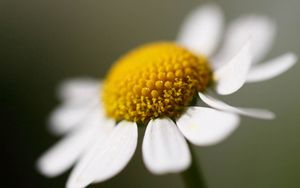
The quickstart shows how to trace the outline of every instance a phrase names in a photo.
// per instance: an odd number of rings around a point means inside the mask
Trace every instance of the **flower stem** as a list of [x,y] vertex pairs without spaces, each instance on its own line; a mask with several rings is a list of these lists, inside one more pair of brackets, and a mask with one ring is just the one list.
[[189,168],[185,171],[181,173],[181,176],[186,188],[205,188],[207,187],[202,174],[199,166],[196,159],[195,154],[192,147],[190,143],[188,143],[191,153],[191,164]]

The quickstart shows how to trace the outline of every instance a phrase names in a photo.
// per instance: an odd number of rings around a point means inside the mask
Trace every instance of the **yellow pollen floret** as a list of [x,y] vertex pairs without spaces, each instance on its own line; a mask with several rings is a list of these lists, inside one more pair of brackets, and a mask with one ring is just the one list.
[[135,49],[119,59],[114,65],[108,74],[104,84],[102,96],[103,102],[107,116],[119,120],[127,120],[137,122],[145,122],[151,119],[165,116],[171,118],[175,118],[182,113],[185,107],[189,105],[197,91],[204,91],[211,80],[211,70],[205,57],[196,55],[184,48],[172,43],[162,42],[164,43],[153,43]]

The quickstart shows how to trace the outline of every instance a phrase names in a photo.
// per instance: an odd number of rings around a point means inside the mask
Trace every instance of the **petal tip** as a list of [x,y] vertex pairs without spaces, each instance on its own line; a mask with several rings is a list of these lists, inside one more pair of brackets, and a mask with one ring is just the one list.
[[298,60],[298,56],[294,53],[291,52],[287,54],[289,56],[291,64],[294,65]]
[[38,159],[35,165],[36,170],[46,177],[51,178],[58,176],[58,173],[53,170],[50,165],[49,166],[43,157],[42,157]]
[[187,144],[184,138],[172,120],[168,118],[164,118],[150,121],[146,129],[142,147],[143,160],[146,167],[151,173],[159,175],[171,173],[177,173],[186,170],[189,166],[191,162],[191,158],[189,149]]
[[184,136],[192,143],[199,146],[210,146],[219,143],[231,135],[232,132],[238,127],[240,120],[239,116],[233,113],[224,112],[210,108],[204,107],[190,107],[185,115],[184,115],[177,121],[177,125],[181,131]]
[[246,41],[242,47],[230,61],[226,64],[215,71],[215,76],[217,81],[216,88],[215,88],[218,94],[223,95],[228,95],[233,93],[240,89],[244,84],[246,80],[252,61],[252,56],[250,50],[252,44],[252,40],[250,36]]
[[298,59],[297,55],[293,53],[289,52],[269,61],[252,67],[247,76],[247,82],[251,83],[255,82],[259,82],[271,79],[282,74],[287,71],[293,66],[294,66]]
[[223,25],[223,13],[221,9],[217,4],[213,3],[208,3],[201,6],[194,8],[187,16],[184,21],[180,30],[177,38],[177,42],[195,53],[205,54],[207,56],[211,56],[215,51],[220,38]]
[[269,120],[274,120],[276,118],[276,114],[270,111],[268,111],[264,116],[262,119]]

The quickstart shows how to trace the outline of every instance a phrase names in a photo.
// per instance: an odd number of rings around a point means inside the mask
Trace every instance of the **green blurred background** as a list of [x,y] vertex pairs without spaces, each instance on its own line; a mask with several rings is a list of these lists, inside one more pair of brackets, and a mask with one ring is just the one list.
[[[59,139],[51,135],[46,128],[47,115],[58,103],[55,94],[56,85],[66,78],[84,76],[102,78],[113,61],[126,51],[142,43],[159,40],[173,40],[186,14],[192,9],[206,1],[194,0],[76,0],[71,1],[39,0],[0,0],[0,36],[1,120],[1,138],[4,148],[2,152],[5,176],[1,177],[3,185],[8,182],[9,187],[63,187],[68,174],[52,179],[41,176],[35,169],[35,160],[49,147]],[[277,114],[277,119],[273,121],[266,121],[243,118],[241,126],[230,138],[218,145],[210,147],[195,148],[210,188],[280,188],[284,187],[293,188],[300,187],[300,102],[299,76],[300,68],[298,63],[292,70],[278,78],[258,84],[248,84],[237,93],[224,99],[234,105],[269,108]],[[300,55],[300,0],[253,0],[249,1],[231,0],[219,0],[218,2],[224,9],[227,22],[244,13],[254,12],[267,14],[277,21],[279,29],[274,47],[267,57],[274,57],[286,51],[292,51]],[[140,149],[138,149],[134,158],[123,172],[107,182],[96,186],[101,187],[184,187],[179,175],[153,176],[146,170],[142,162]]]

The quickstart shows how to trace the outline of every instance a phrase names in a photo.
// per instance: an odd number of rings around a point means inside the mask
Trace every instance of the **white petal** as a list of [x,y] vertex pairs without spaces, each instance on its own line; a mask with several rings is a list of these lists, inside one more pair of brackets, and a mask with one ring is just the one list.
[[191,12],[191,14],[187,18],[184,23],[179,33],[178,37],[177,42],[197,53],[206,55],[211,56],[218,44],[222,30],[223,20],[223,15],[220,7],[215,4],[206,4],[208,5],[202,6]]
[[143,154],[143,159],[146,166],[152,173],[157,174],[173,173],[182,171],[186,169],[190,165],[191,159],[189,149],[187,144],[184,138],[178,129],[173,121],[167,118],[159,119],[151,120],[147,126],[143,142],[142,150]]
[[129,161],[132,157],[135,151],[137,143],[137,124],[125,121],[122,121],[117,125],[107,139],[104,140],[100,139],[96,141],[96,143],[85,156],[81,159],[72,172],[67,184],[67,187],[70,188],[84,187],[92,183],[101,182],[106,180],[116,175],[127,165]]
[[229,136],[238,126],[239,122],[239,118],[237,115],[216,110],[210,108],[200,107],[190,107],[185,114],[182,115],[177,121],[177,125],[185,137],[191,142],[196,145],[203,146],[211,145],[216,144],[220,142]]
[[277,76],[281,74],[289,69],[295,64],[297,60],[297,56],[294,54],[290,53],[286,53],[286,54],[280,56],[267,62],[257,65],[251,68],[247,77],[247,82],[257,82],[267,80]]
[[88,78],[78,78],[76,79],[70,79],[63,82],[60,86],[58,90],[58,92],[59,98],[63,101],[73,102],[78,103],[83,103],[87,100],[88,100],[92,97],[96,96],[99,97],[98,95],[101,84],[100,82],[94,79]]
[[267,110],[262,109],[244,108],[240,108],[231,106],[211,96],[207,94],[204,94],[199,92],[199,95],[202,101],[208,105],[214,108],[224,111],[235,113],[251,117],[263,119],[274,119],[275,117],[274,113]]
[[100,116],[94,115],[92,118],[92,116],[85,122],[85,126],[79,128],[75,130],[68,135],[64,138],[57,144],[49,150],[39,159],[37,164],[39,171],[45,175],[51,177],[59,175],[69,169],[95,139],[100,137],[103,138],[111,132],[114,124],[113,121],[105,120],[101,119]]
[[249,39],[246,43],[230,61],[226,64],[217,70],[216,70],[214,75],[217,82],[216,85],[216,90],[219,94],[224,95],[232,94],[242,87],[245,82],[246,78],[247,75],[251,65],[251,56],[250,52],[251,40]]
[[86,101],[86,105],[82,105],[71,103],[66,102],[61,105],[61,106],[54,110],[50,116],[49,121],[49,127],[51,131],[52,132],[58,135],[64,134],[68,132],[79,125],[81,125],[83,121],[87,118],[88,114],[93,113],[97,113],[102,110],[101,109],[100,103],[96,101],[99,99],[95,99],[94,101],[90,100],[91,101]]
[[230,24],[227,32],[226,33],[224,44],[219,52],[215,58],[215,59],[220,65],[225,60],[232,56],[240,47],[250,36],[253,40],[253,45],[251,48],[251,54],[253,54],[253,62],[255,63],[261,60],[269,50],[272,45],[276,31],[276,26],[274,22],[270,19],[264,16],[256,15],[251,15],[249,16],[245,16],[241,17]]

